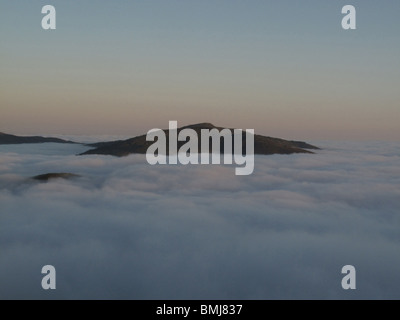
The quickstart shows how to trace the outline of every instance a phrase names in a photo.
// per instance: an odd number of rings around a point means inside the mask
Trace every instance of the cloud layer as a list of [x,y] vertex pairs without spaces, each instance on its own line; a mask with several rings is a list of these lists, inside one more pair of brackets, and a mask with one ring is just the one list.
[[[0,146],[0,299],[14,298],[131,299],[343,299],[364,298],[371,299],[400,299],[400,232],[400,159],[398,146],[394,143],[353,143],[325,142],[316,144],[325,148],[314,155],[292,155],[256,156],[254,173],[250,176],[234,176],[234,166],[203,165],[179,166],[149,166],[143,154],[122,158],[99,156],[76,157],[83,147],[56,144]],[[41,288],[41,267],[48,264],[54,265],[57,271],[57,290],[47,292]],[[348,264],[355,265],[357,272],[357,290],[346,291],[341,288],[341,267]],[[48,183],[31,182],[28,177],[48,172],[70,172],[83,176],[73,180],[54,180]]]

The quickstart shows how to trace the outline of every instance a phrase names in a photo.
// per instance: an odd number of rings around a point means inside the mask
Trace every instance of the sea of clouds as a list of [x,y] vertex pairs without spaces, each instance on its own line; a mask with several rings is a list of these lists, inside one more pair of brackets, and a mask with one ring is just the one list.
[[[400,153],[398,142],[316,142],[323,149],[314,154],[256,156],[254,173],[249,176],[235,176],[234,166],[214,165],[175,165],[149,166],[143,154],[120,158],[105,156],[75,156],[88,148],[80,145],[47,144],[0,146],[0,299],[298,299],[400,299]],[[50,264],[56,268],[57,290],[42,290],[41,267]],[[47,183],[35,182],[28,177],[49,172],[71,172],[82,176],[71,180],[56,179]],[[341,268],[348,264],[356,266],[357,290],[343,290]]]

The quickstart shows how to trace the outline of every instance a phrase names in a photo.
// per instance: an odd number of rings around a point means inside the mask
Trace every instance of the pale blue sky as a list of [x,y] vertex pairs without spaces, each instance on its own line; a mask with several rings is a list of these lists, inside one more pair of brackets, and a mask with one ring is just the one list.
[[[0,131],[22,134],[140,134],[154,127],[168,127],[168,120],[178,120],[179,125],[208,121],[223,126],[255,129],[257,133],[287,138],[306,139],[398,139],[400,135],[400,1],[330,1],[204,0],[200,1],[178,0],[114,1],[11,1],[0,0]],[[54,5],[57,11],[57,31],[46,31],[41,28],[41,7],[47,4]],[[341,28],[341,8],[348,3],[357,8],[357,30],[345,31]]]

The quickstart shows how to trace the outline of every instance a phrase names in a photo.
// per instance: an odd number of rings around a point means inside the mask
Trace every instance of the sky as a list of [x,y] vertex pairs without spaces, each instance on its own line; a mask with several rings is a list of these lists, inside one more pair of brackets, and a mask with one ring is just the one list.
[[[239,177],[234,174],[234,166],[210,165],[149,166],[143,154],[120,158],[105,156],[74,156],[86,148],[80,145],[49,144],[0,146],[0,299],[226,299],[400,299],[399,251],[400,161],[397,142],[324,142],[324,149],[315,154],[256,156],[255,174]],[[44,173],[62,171],[80,174],[80,178],[69,180],[54,180],[47,183],[32,182],[29,177]],[[343,290],[341,286],[343,275],[341,271],[344,265],[353,265],[356,270],[356,290]],[[41,269],[45,265],[53,265],[56,270],[56,290],[43,290]]]
[[[122,1],[62,1],[0,0],[0,131],[14,134],[119,135],[131,136],[144,133],[153,128],[167,128],[169,120],[177,120],[180,126],[207,121],[219,126],[254,129],[256,133],[290,139],[379,140],[397,140],[400,135],[399,117],[400,85],[400,4],[398,0],[372,1],[319,1],[215,0],[191,1],[176,0]],[[355,5],[357,12],[357,30],[341,29],[342,7],[347,4]],[[42,6],[52,4],[57,11],[56,30],[41,29]]]

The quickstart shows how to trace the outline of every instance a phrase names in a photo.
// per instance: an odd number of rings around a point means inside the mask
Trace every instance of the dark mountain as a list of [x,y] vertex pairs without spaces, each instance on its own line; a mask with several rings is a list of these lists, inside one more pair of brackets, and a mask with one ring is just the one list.
[[[95,148],[82,153],[81,155],[99,154],[103,155],[124,156],[135,153],[145,154],[149,146],[153,144],[153,141],[146,141],[146,135],[143,135],[125,140],[95,143],[90,145]],[[306,149],[319,149],[319,148],[301,141],[288,141],[283,139],[273,138],[255,134],[254,139],[254,153],[263,155],[278,154],[309,153],[314,153]],[[178,133],[183,129],[189,128],[195,130],[199,136],[198,149],[200,152],[201,136],[201,129],[217,129],[219,132],[225,128],[215,126],[209,123],[201,123],[182,127],[177,129]],[[246,143],[245,142],[245,135],[243,132],[242,137],[242,153],[245,154]],[[165,133],[167,142],[167,154],[168,152],[169,129],[162,129]],[[221,155],[224,151],[224,139],[221,139],[220,143]],[[185,141],[178,141],[178,149],[186,143]],[[235,129],[228,129],[232,131]],[[210,141],[210,148],[212,145]]]
[[310,149],[319,150],[321,149],[317,147],[309,144],[305,142],[299,141],[288,141],[292,144],[297,147],[305,149]]
[[3,144],[14,144],[35,143],[44,143],[48,142],[57,143],[74,143],[76,142],[68,141],[62,139],[50,137],[32,136],[18,136],[2,133],[0,131],[0,145]]

